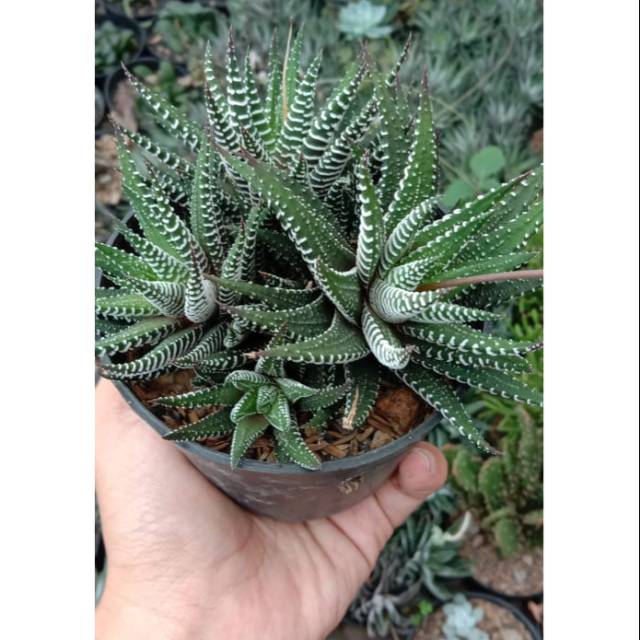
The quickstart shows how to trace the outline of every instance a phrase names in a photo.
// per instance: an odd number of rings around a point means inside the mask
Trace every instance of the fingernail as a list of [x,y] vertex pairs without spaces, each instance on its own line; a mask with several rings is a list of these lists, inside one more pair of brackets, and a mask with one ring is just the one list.
[[429,473],[436,468],[436,462],[435,458],[430,449],[423,447],[416,447],[410,452],[419,456],[422,460],[425,465],[425,471]]

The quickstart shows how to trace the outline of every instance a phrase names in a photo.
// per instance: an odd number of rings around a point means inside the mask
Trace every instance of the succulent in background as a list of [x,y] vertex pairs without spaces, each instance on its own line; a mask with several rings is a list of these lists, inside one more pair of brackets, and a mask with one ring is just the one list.
[[155,46],[160,46],[166,50],[166,54],[177,61],[188,62],[192,59],[200,59],[204,50],[205,43],[217,34],[219,25],[219,15],[213,7],[199,2],[182,2],[178,0],[169,0],[160,8],[152,29],[151,43]]
[[458,549],[464,532],[444,532],[433,516],[428,500],[424,505],[399,528],[385,547],[369,579],[361,589],[349,610],[349,615],[354,621],[366,626],[370,637],[387,637],[392,631],[399,637],[411,637],[425,613],[425,604],[432,598],[447,600],[453,596],[445,584],[445,580],[469,576],[469,563],[460,557]]
[[119,27],[108,21],[106,21],[95,28],[95,65],[96,73],[105,73],[107,69],[114,67],[124,60],[128,59],[130,54],[135,53],[138,46],[136,35],[133,31],[125,28]]
[[468,201],[478,194],[489,189],[499,186],[501,177],[506,164],[506,160],[504,154],[500,148],[495,146],[489,146],[483,148],[472,156],[469,161],[470,174],[452,181],[443,194],[442,199],[443,205],[450,208],[455,206],[460,202]]
[[482,529],[491,532],[496,547],[503,557],[510,557],[526,546],[533,546],[542,544],[543,508],[542,467],[543,459],[542,430],[524,411],[520,414],[522,422],[519,431],[511,433],[504,437],[500,445],[504,453],[502,457],[483,460],[462,446],[446,451],[451,465],[451,483],[461,499],[463,505],[474,513]]
[[443,607],[443,611],[445,615],[445,622],[442,629],[445,640],[490,640],[489,635],[485,632],[477,628],[477,624],[481,621],[484,616],[484,612],[479,608],[475,608],[463,594],[456,594],[452,601],[447,603]]
[[367,0],[358,0],[355,2],[350,2],[339,9],[338,18],[338,27],[343,33],[352,38],[370,38],[372,39],[381,38],[392,33],[392,26],[388,24],[391,17],[389,8],[383,5],[375,4]]
[[[294,37],[290,34],[283,63],[278,58],[274,41],[266,91],[258,90],[248,54],[242,66],[233,36],[229,36],[225,83],[220,82],[209,48],[204,61],[206,126],[187,119],[178,109],[132,77],[131,81],[159,124],[188,147],[187,155],[177,154],[139,133],[119,129],[123,187],[134,212],[134,226],[118,227],[131,250],[97,245],[97,263],[113,286],[97,290],[96,303],[102,335],[95,348],[98,357],[124,353],[125,358],[103,365],[104,376],[124,380],[148,379],[175,368],[194,369],[199,385],[218,385],[222,375],[239,369],[256,375],[262,360],[283,362],[298,382],[314,388],[322,398],[332,384],[327,377],[316,387],[306,377],[315,367],[330,370],[337,385],[348,384],[332,404],[313,409],[342,412],[342,428],[355,429],[365,423],[384,377],[406,385],[443,415],[460,434],[488,453],[494,450],[484,441],[455,393],[449,380],[537,405],[541,394],[513,378],[529,366],[522,356],[541,345],[484,334],[473,325],[499,317],[491,309],[540,285],[540,272],[513,271],[535,256],[524,247],[542,220],[542,169],[517,177],[448,214],[440,206],[436,139],[427,83],[423,82],[416,114],[395,79],[408,48],[386,77],[369,68],[365,57],[351,66],[325,102],[316,108],[315,97],[321,60],[318,55],[304,70],[301,61],[304,31]],[[268,419],[267,400],[257,408],[257,387],[230,412],[233,421],[244,451],[270,423],[281,439],[285,431]],[[124,140],[141,147],[147,162],[142,167]],[[264,398],[283,390],[281,385],[264,382]],[[373,93],[363,82],[372,75]]]
[[443,170],[448,181],[460,179],[459,171],[473,154],[490,145],[499,146],[505,154],[507,175],[514,175],[536,163],[535,156],[528,147],[536,120],[542,112],[543,74],[542,3],[537,0],[501,0],[470,4],[464,0],[429,0],[418,4],[410,19],[417,42],[413,53],[402,71],[403,78],[416,77],[426,60],[429,65],[435,118],[438,123],[442,148]]

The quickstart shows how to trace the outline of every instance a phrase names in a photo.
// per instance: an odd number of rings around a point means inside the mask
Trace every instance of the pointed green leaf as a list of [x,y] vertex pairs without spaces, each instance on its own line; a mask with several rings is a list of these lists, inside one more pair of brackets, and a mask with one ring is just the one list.
[[234,430],[230,454],[231,467],[235,468],[250,446],[267,428],[268,422],[264,416],[260,415],[252,415],[244,417],[238,421]]
[[362,315],[362,328],[364,336],[375,358],[385,367],[391,369],[400,369],[406,366],[409,362],[411,354],[411,349],[402,343],[400,339],[396,336],[392,328],[376,315],[365,302]]
[[343,319],[340,313],[336,312],[331,325],[325,332],[315,337],[295,343],[287,344],[271,348],[267,351],[258,353],[258,355],[282,358],[294,362],[303,362],[317,364],[337,364],[350,362],[365,357],[369,352],[369,348],[359,331]]
[[318,457],[309,448],[306,444],[301,435],[298,427],[294,424],[290,429],[284,431],[278,430],[275,431],[275,436],[278,444],[288,459],[300,466],[306,469],[313,470],[320,468],[321,463]]
[[103,376],[110,379],[133,379],[162,370],[171,364],[195,345],[202,335],[202,330],[199,326],[181,330],[166,338],[146,354],[129,362],[104,364],[101,371]]
[[386,237],[383,216],[372,180],[364,160],[360,160],[356,166],[356,173],[358,193],[360,205],[360,223],[358,239],[356,260],[358,275],[365,284],[371,283],[381,256]]
[[158,398],[153,402],[162,406],[191,408],[215,405],[230,406],[236,403],[243,394],[237,388],[229,384],[225,384],[215,387],[209,387],[188,392],[173,396],[167,396]]
[[401,379],[426,402],[442,414],[463,438],[467,439],[484,452],[491,453],[496,453],[495,449],[488,444],[474,425],[464,406],[455,394],[449,384],[440,377],[415,364],[410,364],[403,369],[396,371],[396,375]]
[[178,442],[187,441],[194,441],[223,435],[232,431],[234,426],[229,417],[229,409],[223,409],[213,414],[211,414],[200,420],[178,429],[172,431],[164,436],[164,439]]
[[181,326],[179,321],[163,317],[153,317],[155,318],[144,319],[132,325],[126,327],[96,342],[95,351],[97,357],[113,354],[148,345],[153,345]]

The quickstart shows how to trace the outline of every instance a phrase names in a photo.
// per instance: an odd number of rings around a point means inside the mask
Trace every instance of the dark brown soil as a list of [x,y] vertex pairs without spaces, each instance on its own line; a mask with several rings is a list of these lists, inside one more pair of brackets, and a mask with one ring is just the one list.
[[[424,420],[432,411],[415,393],[406,387],[382,389],[373,410],[364,425],[358,429],[344,431],[338,419],[328,424],[323,432],[312,427],[302,427],[303,436],[310,449],[317,453],[323,462],[360,454],[383,446],[404,435]],[[218,410],[216,406],[189,409],[160,407],[152,404],[153,400],[161,396],[174,395],[191,390],[192,371],[184,370],[167,374],[147,382],[132,382],[131,388],[140,400],[172,429],[182,427]],[[268,430],[265,435],[257,440],[247,451],[246,457],[257,460],[275,462],[275,454],[271,438]],[[228,453],[231,445],[231,434],[207,439],[200,443],[211,449]],[[302,426],[309,416],[301,413],[297,417]]]
[[461,550],[461,554],[472,561],[472,574],[475,580],[492,591],[511,596],[525,597],[540,593],[543,589],[543,552],[541,548],[522,551],[511,558],[501,558],[491,543],[484,538],[481,533],[466,540]]
[[[470,602],[474,608],[481,608],[485,614],[476,627],[488,634],[491,640],[531,640],[531,635],[523,624],[508,610],[498,605],[480,598],[470,598]],[[413,640],[440,640],[444,638],[442,631],[446,618],[443,610],[440,608],[428,617],[415,636]]]

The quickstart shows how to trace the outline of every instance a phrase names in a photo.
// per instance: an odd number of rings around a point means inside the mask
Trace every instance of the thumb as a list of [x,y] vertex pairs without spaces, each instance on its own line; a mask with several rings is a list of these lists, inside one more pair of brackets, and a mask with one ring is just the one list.
[[373,568],[378,555],[393,532],[429,495],[436,491],[447,481],[447,461],[437,447],[425,442],[421,442],[413,447],[404,458],[391,478],[386,482],[373,494],[353,507],[330,517],[329,521],[339,528],[368,561],[360,580],[363,581]]
[[393,527],[397,527],[430,495],[443,486],[447,478],[447,462],[441,451],[429,443],[423,442],[414,446],[409,453],[402,461],[392,478],[381,487],[376,493],[377,502]]

